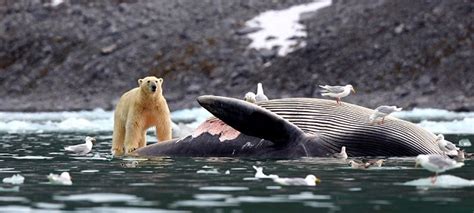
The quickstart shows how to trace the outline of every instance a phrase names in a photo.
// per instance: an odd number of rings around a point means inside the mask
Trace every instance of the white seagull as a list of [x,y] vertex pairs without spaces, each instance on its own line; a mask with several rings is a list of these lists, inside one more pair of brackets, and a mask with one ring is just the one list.
[[327,96],[331,97],[336,98],[337,105],[338,104],[340,104],[341,100],[341,98],[345,97],[349,95],[351,91],[354,93],[355,93],[355,91],[352,85],[348,84],[350,85],[342,86],[333,86],[325,85],[326,86],[318,85],[325,90],[320,91],[322,96]]
[[256,102],[267,101],[269,100],[267,96],[264,93],[262,83],[258,83],[257,86],[257,92],[255,97],[256,101]]
[[260,167],[254,166],[252,167],[256,170],[255,177],[256,178],[263,179],[268,178],[272,179],[279,178],[279,176],[277,175],[272,174],[268,175],[264,174],[263,171],[263,167]]
[[96,139],[92,137],[87,136],[84,144],[81,144],[64,147],[65,150],[73,152],[77,154],[81,154],[83,155],[89,153],[92,149],[93,145],[96,141]]
[[313,175],[307,175],[306,178],[276,178],[272,180],[275,180],[273,181],[282,185],[304,186],[315,186],[320,183],[321,180],[315,176]]
[[457,162],[447,157],[442,155],[435,154],[425,155],[421,154],[416,157],[415,163],[416,162],[415,166],[416,168],[419,164],[420,165],[427,170],[433,172],[435,172],[435,174],[432,178],[432,183],[434,184],[436,180],[438,173],[441,173],[446,171],[449,170],[462,167],[465,164],[461,162]]
[[344,146],[342,146],[341,151],[340,153],[335,153],[332,155],[334,158],[343,159],[344,159],[344,160],[348,158],[348,156],[346,152],[346,147]]
[[439,147],[443,152],[444,154],[456,156],[458,155],[458,152],[459,148],[451,142],[444,139],[444,135],[442,134],[438,134],[436,138],[436,142],[437,142]]
[[252,103],[256,103],[257,101],[256,102],[256,97],[255,93],[251,92],[249,92],[245,94],[244,99],[246,101]]
[[398,112],[402,110],[402,108],[399,108],[395,106],[389,106],[384,105],[377,107],[374,111],[374,113],[369,116],[369,121],[372,125],[378,118],[382,118],[381,122],[378,124],[383,124],[384,122],[384,118],[390,114],[394,112]]
[[62,185],[72,185],[72,182],[70,174],[67,172],[63,172],[59,175],[50,173],[47,177],[49,179],[50,183]]

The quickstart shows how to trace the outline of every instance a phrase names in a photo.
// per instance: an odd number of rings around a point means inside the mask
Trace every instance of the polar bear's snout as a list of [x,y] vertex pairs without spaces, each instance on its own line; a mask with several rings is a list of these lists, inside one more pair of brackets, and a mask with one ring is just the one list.
[[157,86],[154,84],[152,84],[150,88],[152,92],[156,92]]

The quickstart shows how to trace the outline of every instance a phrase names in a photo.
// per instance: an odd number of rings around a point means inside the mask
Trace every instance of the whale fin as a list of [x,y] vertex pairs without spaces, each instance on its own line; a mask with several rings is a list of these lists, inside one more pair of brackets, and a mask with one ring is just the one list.
[[285,146],[299,141],[305,134],[300,128],[274,113],[255,104],[250,103],[237,99],[217,96],[205,95],[197,98],[199,104],[215,116],[230,126],[244,134],[251,136],[260,138],[271,141],[278,146]]

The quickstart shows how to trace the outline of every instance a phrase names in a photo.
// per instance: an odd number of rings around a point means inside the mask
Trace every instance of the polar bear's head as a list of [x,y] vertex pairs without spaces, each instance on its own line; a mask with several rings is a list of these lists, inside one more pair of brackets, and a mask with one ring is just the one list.
[[149,76],[142,79],[139,79],[138,82],[140,89],[147,94],[154,94],[154,93],[158,94],[162,94],[162,85],[163,79],[152,76]]

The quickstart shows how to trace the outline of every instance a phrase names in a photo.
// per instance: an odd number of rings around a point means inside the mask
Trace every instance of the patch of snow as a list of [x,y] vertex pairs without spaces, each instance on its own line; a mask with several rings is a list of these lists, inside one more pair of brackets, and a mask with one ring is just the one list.
[[267,49],[269,50],[275,47],[279,47],[278,54],[279,56],[283,56],[297,49],[306,46],[305,42],[294,38],[303,38],[307,36],[304,25],[299,23],[301,14],[314,11],[331,5],[332,0],[321,0],[311,3],[298,5],[282,10],[272,10],[264,12],[246,22],[247,27],[252,28],[261,28],[261,30],[247,34],[247,35],[252,41],[248,48],[263,49]]

